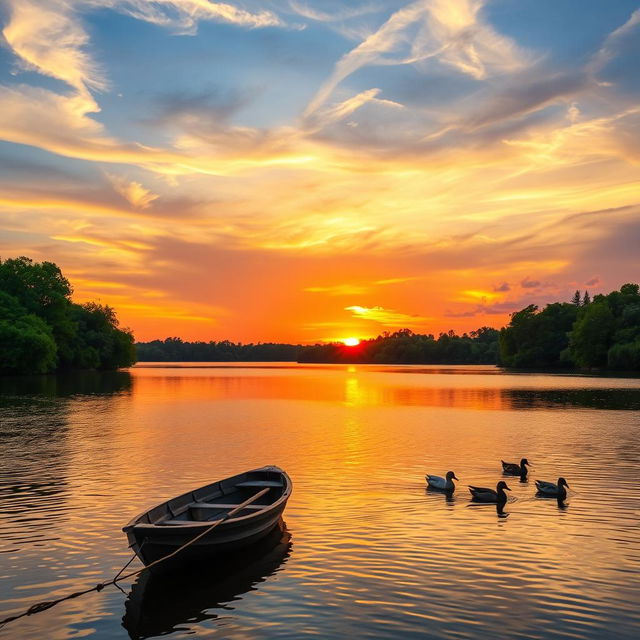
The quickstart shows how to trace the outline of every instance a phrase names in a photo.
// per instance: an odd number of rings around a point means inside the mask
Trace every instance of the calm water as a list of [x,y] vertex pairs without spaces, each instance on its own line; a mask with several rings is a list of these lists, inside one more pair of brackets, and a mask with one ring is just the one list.
[[[0,380],[0,618],[114,575],[130,556],[120,527],[138,512],[172,495],[255,466],[278,463],[294,480],[294,493],[285,512],[286,530],[275,533],[239,567],[209,567],[183,581],[141,577],[135,583],[94,593],[6,626],[0,636],[21,639],[185,637],[246,639],[279,638],[636,638],[640,632],[640,544],[638,474],[640,458],[640,379],[504,374],[491,367],[393,367],[266,365],[197,367],[182,368],[149,367],[111,374]],[[500,458],[517,461],[524,455],[535,464],[527,484],[511,478],[512,496],[501,518],[492,505],[470,505],[466,484],[494,485],[500,478]],[[556,481],[563,474],[572,488],[566,507],[535,497],[534,478]],[[461,480],[453,499],[425,490],[424,473],[444,474],[450,468]]]

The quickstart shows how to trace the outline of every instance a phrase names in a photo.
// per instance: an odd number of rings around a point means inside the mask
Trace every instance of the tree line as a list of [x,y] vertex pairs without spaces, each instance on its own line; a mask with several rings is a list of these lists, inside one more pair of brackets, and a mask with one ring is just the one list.
[[404,329],[391,333],[386,332],[375,338],[361,341],[355,348],[338,343],[315,345],[302,348],[298,356],[299,362],[330,362],[392,364],[496,364],[498,355],[498,343],[499,331],[489,327],[483,327],[475,331],[460,336],[451,331],[439,334],[438,338],[431,334],[417,334],[408,329]]
[[617,291],[596,295],[591,300],[587,294],[581,299],[578,291],[570,303],[551,303],[541,310],[535,305],[530,305],[512,315],[509,325],[500,331],[499,344],[500,363],[507,367],[526,368],[571,368],[640,371],[640,296],[638,284],[625,284]]
[[227,340],[206,342],[202,341],[189,342],[176,337],[170,337],[163,340],[155,340],[148,342],[136,343],[138,361],[177,362],[223,362],[296,361],[299,351],[302,347],[298,345],[275,343],[267,343],[249,344],[235,343]]
[[115,312],[112,308],[95,303],[78,304],[71,302],[72,288],[58,266],[51,262],[37,263],[25,256],[13,259],[0,260],[0,374],[46,373],[75,369],[101,369],[106,370],[129,366],[135,362],[134,338],[130,331],[119,328]]
[[358,346],[348,346],[342,343],[330,343],[310,345],[298,345],[274,343],[242,344],[228,341],[186,342],[177,337],[137,344],[138,361],[190,361],[197,362],[212,361],[295,361],[309,363],[429,363],[470,364],[493,363],[497,361],[499,331],[488,327],[483,328],[458,337],[453,331],[441,334],[437,339],[432,335],[421,335],[405,329],[392,333],[384,333],[376,338],[361,341]]

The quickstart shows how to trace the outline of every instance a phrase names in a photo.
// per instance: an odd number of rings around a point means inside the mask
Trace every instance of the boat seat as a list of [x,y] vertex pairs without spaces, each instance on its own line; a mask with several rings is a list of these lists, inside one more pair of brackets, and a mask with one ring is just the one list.
[[208,522],[212,522],[215,520],[199,520],[191,519],[187,520],[173,519],[161,521],[156,524],[163,526],[165,525],[172,526],[185,525],[204,524]]
[[276,481],[262,480],[253,480],[251,481],[246,481],[238,483],[234,486],[239,487],[277,487],[282,488],[284,485],[281,483]]
[[[222,510],[227,509],[231,510],[240,506],[240,504],[209,503],[194,502],[189,505],[190,508],[211,509],[218,509]],[[258,510],[263,509],[266,505],[246,505],[243,509],[249,509]]]

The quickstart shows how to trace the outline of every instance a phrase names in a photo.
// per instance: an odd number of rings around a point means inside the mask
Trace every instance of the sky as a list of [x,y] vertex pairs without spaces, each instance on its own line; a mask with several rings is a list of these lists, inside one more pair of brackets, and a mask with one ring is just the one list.
[[25,256],[56,262],[73,285],[75,301],[109,304],[140,342],[175,335],[187,340],[280,341],[305,343],[375,335],[404,328],[423,333],[505,326],[511,313],[528,305],[571,299],[576,288],[594,295],[640,279],[640,2],[623,0],[244,0],[0,0],[0,259]]

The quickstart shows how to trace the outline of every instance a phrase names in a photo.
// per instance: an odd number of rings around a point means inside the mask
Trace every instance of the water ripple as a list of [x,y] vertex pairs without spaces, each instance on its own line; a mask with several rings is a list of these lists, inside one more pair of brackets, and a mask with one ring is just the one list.
[[[283,366],[138,370],[110,378],[48,384],[4,380],[0,390],[0,604],[8,616],[41,599],[56,597],[115,574],[130,555],[120,528],[129,518],[163,498],[244,469],[273,462],[285,467],[294,480],[295,490],[286,512],[287,536],[240,569],[219,570],[175,584],[141,578],[121,592],[110,590],[63,603],[45,613],[15,622],[7,637],[36,638],[216,637],[233,638],[447,638],[564,639],[635,638],[639,627],[640,545],[637,470],[640,459],[640,384],[638,380],[571,376],[501,375],[493,368]],[[527,482],[507,478],[512,493],[502,518],[493,505],[470,505],[467,484],[493,486],[501,478],[499,459],[518,459],[525,455],[535,463]],[[534,479],[556,480],[562,474],[571,484],[567,505],[536,497]],[[453,497],[424,489],[425,472],[442,474],[450,468],[461,480]]]

